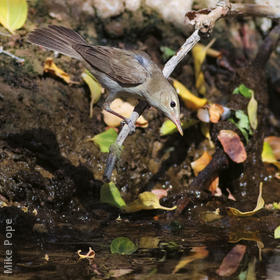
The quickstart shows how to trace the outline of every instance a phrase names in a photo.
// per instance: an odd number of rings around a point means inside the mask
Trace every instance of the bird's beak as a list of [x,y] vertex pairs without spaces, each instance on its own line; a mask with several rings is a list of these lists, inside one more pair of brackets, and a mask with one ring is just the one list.
[[182,137],[183,135],[183,131],[181,126],[180,119],[178,119],[174,116],[172,116],[171,121],[176,125],[177,129],[181,135]]

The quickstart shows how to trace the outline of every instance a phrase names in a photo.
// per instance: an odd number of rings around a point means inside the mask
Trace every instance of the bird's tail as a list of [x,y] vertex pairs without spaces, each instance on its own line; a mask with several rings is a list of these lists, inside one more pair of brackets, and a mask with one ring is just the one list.
[[84,44],[89,45],[79,34],[72,30],[62,26],[50,25],[45,28],[36,29],[30,33],[28,37],[28,41],[32,43],[43,47],[66,55],[77,59],[81,59],[81,56],[71,47],[77,44]]

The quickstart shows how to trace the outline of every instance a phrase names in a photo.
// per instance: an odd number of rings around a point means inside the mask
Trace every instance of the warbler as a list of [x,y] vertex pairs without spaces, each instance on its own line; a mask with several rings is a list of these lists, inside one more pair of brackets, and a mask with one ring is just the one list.
[[149,55],[142,51],[136,51],[121,49],[113,47],[94,45],[89,45],[87,41],[75,31],[62,26],[51,25],[44,28],[36,29],[29,34],[28,38],[29,42],[43,47],[83,61],[97,79],[108,91],[108,96],[105,101],[104,106],[105,110],[125,120],[130,126],[129,119],[125,118],[110,108],[110,103],[117,97],[129,96],[133,95],[140,99],[144,100],[150,105],[158,109],[175,124],[180,134],[183,135],[183,131],[180,122],[180,106],[178,96],[175,90],[162,73],[160,69],[151,59]]

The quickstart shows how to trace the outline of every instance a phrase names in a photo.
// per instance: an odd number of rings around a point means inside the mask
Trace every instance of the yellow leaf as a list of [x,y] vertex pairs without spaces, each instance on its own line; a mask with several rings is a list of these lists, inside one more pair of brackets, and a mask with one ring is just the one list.
[[254,93],[252,90],[251,94],[251,98],[248,104],[247,109],[249,121],[251,126],[253,130],[257,129],[258,122],[257,117],[257,112],[258,104],[255,98],[254,97]]
[[263,208],[265,203],[263,198],[262,197],[262,189],[263,183],[261,182],[259,186],[259,195],[258,197],[257,204],[254,210],[246,212],[243,212],[235,208],[229,207],[227,208],[228,212],[230,215],[243,217],[250,216],[254,215],[254,214]]
[[192,50],[192,54],[194,59],[194,64],[195,72],[196,84],[195,84],[197,89],[200,94],[205,95],[206,93],[206,89],[204,75],[201,69],[206,56],[206,50],[205,46],[201,45],[195,45]]
[[191,161],[191,166],[194,172],[195,176],[196,176],[209,164],[212,159],[212,157],[206,150],[202,155],[201,157],[196,160],[192,162]]
[[0,0],[0,23],[14,35],[14,31],[22,27],[24,24],[27,18],[27,11],[28,9],[26,0]]
[[151,192],[143,192],[138,195],[138,199],[126,205],[123,209],[125,212],[130,213],[131,213],[143,210],[161,209],[164,210],[175,210],[176,208],[176,206],[175,206],[171,208],[165,207],[161,205],[160,204],[158,196]]
[[90,118],[92,118],[93,114],[93,105],[98,102],[102,93],[104,92],[104,90],[100,84],[90,72],[86,69],[81,75],[83,79],[88,86],[90,90],[91,95],[90,110]]
[[280,168],[280,162],[276,160],[276,158],[273,152],[273,150],[268,142],[264,142],[263,146],[262,157],[262,161],[267,163],[271,163],[278,167],[279,170]]
[[[171,121],[170,120],[166,120],[162,125],[160,129],[160,135],[163,136],[172,134],[178,132],[176,125]],[[188,128],[194,125],[199,121],[191,119],[186,121],[181,122],[181,125],[183,130]]]
[[178,81],[174,79],[173,80],[173,85],[179,95],[183,101],[186,107],[190,109],[196,110],[202,107],[207,103],[207,99],[205,98],[200,98],[191,93],[183,84]]
[[56,76],[62,79],[67,83],[76,83],[72,81],[71,82],[70,76],[65,72],[61,69],[55,65],[52,58],[48,57],[45,62],[44,67],[44,72],[51,73],[51,74]]

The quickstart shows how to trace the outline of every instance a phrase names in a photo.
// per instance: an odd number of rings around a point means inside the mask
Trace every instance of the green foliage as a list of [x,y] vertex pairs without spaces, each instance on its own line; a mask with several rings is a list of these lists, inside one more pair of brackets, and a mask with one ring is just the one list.
[[280,239],[280,226],[278,226],[274,231],[274,238],[276,239]]
[[137,247],[129,238],[125,237],[119,237],[115,239],[111,242],[110,249],[112,254],[118,253],[116,254],[126,255],[130,255],[136,251],[137,249]]
[[109,151],[110,146],[116,141],[117,137],[117,132],[112,128],[111,128],[107,130],[106,131],[99,134],[90,139],[90,141],[92,141],[100,147],[101,152],[108,153]]
[[100,193],[100,201],[104,203],[106,203],[121,209],[122,208],[126,206],[126,204],[124,200],[123,200],[119,191],[115,184],[112,182],[108,183],[106,183],[102,185]]
[[247,98],[251,98],[253,92],[254,91],[248,88],[243,84],[240,84],[239,87],[235,88],[233,92],[233,94],[240,94]]
[[164,61],[168,60],[168,59],[176,54],[176,51],[173,50],[168,47],[162,46],[161,45],[160,49],[162,53],[162,57]]
[[237,121],[232,118],[228,120],[230,121],[237,126],[246,140],[247,143],[249,139],[249,135],[252,135],[252,131],[250,125],[249,119],[247,115],[242,110],[238,110],[235,112],[235,116],[238,121]]

